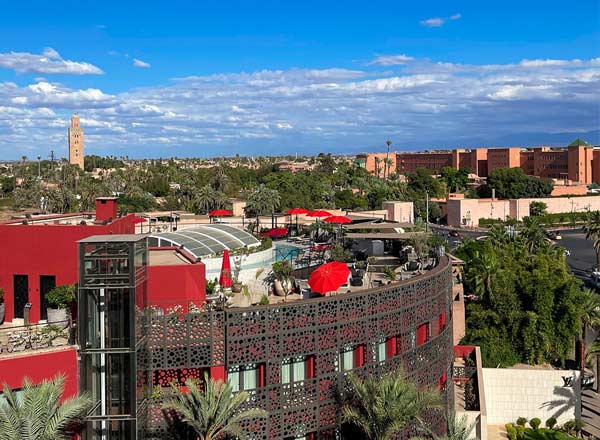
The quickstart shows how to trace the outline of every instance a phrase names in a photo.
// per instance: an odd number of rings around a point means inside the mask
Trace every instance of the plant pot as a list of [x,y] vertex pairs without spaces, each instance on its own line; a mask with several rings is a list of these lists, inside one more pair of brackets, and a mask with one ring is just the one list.
[[0,306],[0,325],[4,323],[5,317],[5,303],[1,303]]
[[285,292],[281,282],[279,280],[275,280],[273,284],[274,289],[273,289],[276,296],[280,296],[283,297],[285,296]]
[[234,293],[240,293],[242,290],[242,283],[238,282],[232,284],[231,291]]
[[68,315],[66,309],[59,309],[47,308],[47,323],[49,324],[58,323],[56,324],[65,329],[68,325]]

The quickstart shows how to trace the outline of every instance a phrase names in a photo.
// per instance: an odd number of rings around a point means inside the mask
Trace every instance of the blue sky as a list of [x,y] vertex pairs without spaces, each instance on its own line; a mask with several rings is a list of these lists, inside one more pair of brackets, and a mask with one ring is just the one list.
[[218,1],[106,1],[101,2],[81,1],[9,2],[0,15],[0,158],[47,155],[50,149],[65,156],[67,119],[74,110],[80,113],[86,133],[87,153],[156,157],[266,154],[326,151],[348,153],[381,149],[385,139],[391,138],[397,150],[488,145],[559,145],[575,133],[600,143],[600,1],[521,1],[486,2],[476,1],[383,2],[269,1],[236,2]]

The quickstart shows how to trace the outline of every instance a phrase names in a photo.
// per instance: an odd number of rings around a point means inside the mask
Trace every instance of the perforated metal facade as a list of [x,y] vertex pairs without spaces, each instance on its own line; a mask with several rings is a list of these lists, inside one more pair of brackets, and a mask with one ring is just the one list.
[[[347,347],[363,347],[363,364],[353,369],[359,376],[378,375],[401,368],[420,385],[437,387],[446,382],[451,385],[452,364],[451,269],[447,259],[443,258],[439,265],[430,272],[407,281],[368,291],[276,305],[229,309],[223,312],[155,317],[151,322],[147,356],[137,360],[152,370],[186,370],[190,376],[198,376],[201,370],[216,366],[261,365],[264,372],[264,385],[252,391],[247,407],[261,407],[268,411],[269,417],[253,424],[254,439],[279,439],[312,433],[315,438],[334,438],[340,415],[337,393],[345,382],[345,372],[339,371],[340,353]],[[312,377],[303,381],[283,384],[281,376],[282,365],[288,358],[310,356],[314,361]],[[170,439],[160,406],[163,398],[154,398],[151,402],[148,438]],[[399,350],[393,356],[381,362],[378,358],[378,344],[392,338]],[[444,423],[442,413],[432,412],[430,421],[435,430],[443,429]],[[418,330],[427,324],[427,339],[419,341]],[[452,389],[443,394],[450,404]],[[178,376],[167,373],[167,381]]]

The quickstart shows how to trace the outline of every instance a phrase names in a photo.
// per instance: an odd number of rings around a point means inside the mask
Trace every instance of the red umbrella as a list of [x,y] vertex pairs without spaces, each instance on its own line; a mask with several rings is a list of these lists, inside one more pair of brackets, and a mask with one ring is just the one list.
[[[287,215],[296,215],[296,230],[298,233],[298,215],[307,214],[311,213],[310,212],[309,210],[302,208],[292,208],[285,211],[286,216]],[[291,217],[290,219],[290,224],[291,222]]]
[[263,232],[260,233],[261,236],[278,237],[282,237],[288,234],[288,228],[284,227],[280,227],[282,228],[273,228],[267,231]]
[[339,224],[350,223],[353,221],[349,218],[344,216],[332,216],[325,218],[323,221],[327,223],[332,223]]
[[308,283],[313,291],[323,294],[337,290],[342,285],[347,282],[350,275],[350,271],[346,264],[338,261],[334,261],[322,265],[311,274],[309,278]]
[[142,217],[137,217],[137,215],[134,219],[134,224],[138,224],[143,223],[148,221],[147,219]]
[[329,212],[324,210],[314,210],[316,211],[309,212],[307,215],[310,217],[318,217],[316,218],[323,217],[329,217],[333,215]]
[[309,214],[310,212],[309,210],[302,208],[292,208],[285,211],[286,216],[287,215],[296,215]]
[[218,217],[231,216],[233,215],[232,211],[222,209],[219,209],[211,211],[208,213],[209,217]]
[[219,280],[219,285],[223,287],[228,288],[232,286],[231,269],[231,264],[230,259],[229,252],[226,248],[223,253],[223,258],[221,272]]

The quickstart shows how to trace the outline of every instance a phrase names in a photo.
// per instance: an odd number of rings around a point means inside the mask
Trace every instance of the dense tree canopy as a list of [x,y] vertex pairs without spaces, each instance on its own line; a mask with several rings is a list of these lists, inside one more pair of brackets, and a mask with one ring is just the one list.
[[549,363],[563,365],[573,347],[573,342],[580,329],[581,303],[582,294],[578,282],[569,270],[562,250],[548,244],[535,221],[528,221],[519,234],[508,234],[503,229],[495,228],[485,242],[469,241],[456,254],[465,261],[464,272],[465,292],[476,299],[467,303],[467,331],[463,343],[481,346],[484,367],[509,366],[521,362],[529,364]]
[[487,184],[479,188],[478,192],[481,197],[492,197],[492,189],[494,189],[496,198],[502,198],[506,199],[513,198],[525,198],[548,197],[552,191],[552,185],[549,181],[526,175],[521,168],[497,168],[492,171],[488,177]]

